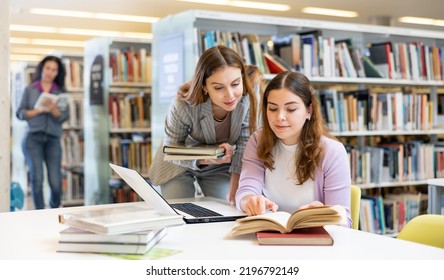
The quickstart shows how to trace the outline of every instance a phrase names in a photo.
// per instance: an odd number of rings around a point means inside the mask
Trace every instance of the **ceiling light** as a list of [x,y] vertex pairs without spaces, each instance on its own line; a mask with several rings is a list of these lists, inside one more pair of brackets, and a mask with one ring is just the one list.
[[41,55],[26,55],[14,54],[10,54],[9,58],[11,62],[12,61],[29,61],[27,62],[36,61],[41,61],[42,57]]
[[213,1],[205,0],[177,0],[175,1],[186,2],[199,3],[203,4],[220,5],[238,7],[242,8],[257,9],[269,10],[278,11],[287,11],[291,9],[292,8],[288,5],[269,3],[260,2],[244,1],[222,0],[211,0]]
[[444,20],[440,20],[428,18],[414,17],[401,17],[397,20],[399,20],[399,22],[414,24],[428,25],[443,26],[444,26]]
[[103,30],[84,29],[66,28],[62,28],[42,26],[13,25],[10,25],[10,30],[13,31],[36,32],[39,33],[54,33],[75,35],[90,36],[94,37],[95,36],[116,37],[129,38],[152,39],[152,33],[132,32],[123,32]]
[[34,45],[55,46],[61,46],[79,48],[83,48],[84,46],[84,42],[82,41],[62,40],[39,39],[22,38],[12,37],[10,39],[10,44],[25,44]]
[[353,11],[339,10],[333,9],[329,9],[313,7],[306,7],[302,9],[302,13],[321,15],[333,16],[340,17],[357,17],[358,13]]
[[10,26],[10,30],[13,31],[33,32],[46,33],[55,33],[57,29],[58,28],[53,27],[43,26],[39,26],[21,25],[17,25],[11,24]]
[[148,23],[152,23],[157,21],[160,19],[157,17],[152,17],[129,15],[118,14],[104,13],[98,13],[79,11],[64,10],[48,9],[32,8],[34,9],[30,9],[30,13],[33,14],[69,17],[86,18],[99,19],[119,21],[137,22]]
[[32,47],[34,48],[28,47],[13,47],[10,49],[10,53],[13,54],[37,54],[44,55],[49,54],[55,52],[55,49],[53,48],[38,48]]

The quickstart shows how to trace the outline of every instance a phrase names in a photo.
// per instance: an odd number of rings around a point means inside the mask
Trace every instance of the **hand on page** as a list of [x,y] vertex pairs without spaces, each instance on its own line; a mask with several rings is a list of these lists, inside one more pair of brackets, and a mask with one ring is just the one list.
[[276,212],[278,208],[278,205],[272,201],[262,195],[254,195],[243,198],[245,199],[242,200],[245,201],[244,204],[242,208],[249,216],[256,215],[264,214],[266,210],[270,210],[271,211]]

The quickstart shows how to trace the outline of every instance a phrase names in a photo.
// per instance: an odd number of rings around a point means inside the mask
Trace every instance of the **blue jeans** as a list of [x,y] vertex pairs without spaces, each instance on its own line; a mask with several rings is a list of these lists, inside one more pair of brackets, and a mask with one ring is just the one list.
[[59,137],[52,136],[42,132],[38,132],[36,133],[28,133],[23,142],[23,150],[30,174],[30,179],[33,201],[36,209],[43,209],[45,208],[43,196],[43,161],[46,165],[51,193],[50,200],[50,208],[58,208],[61,202],[62,186],[62,178],[61,165],[62,151]]
[[195,196],[195,190],[194,181],[197,181],[204,195],[207,196],[219,198],[225,200],[229,189],[231,176],[228,170],[229,170],[230,164],[223,164],[221,165],[210,165],[201,171],[193,170],[189,169],[184,173],[161,185],[161,192],[163,197],[167,199],[184,198],[191,198]]

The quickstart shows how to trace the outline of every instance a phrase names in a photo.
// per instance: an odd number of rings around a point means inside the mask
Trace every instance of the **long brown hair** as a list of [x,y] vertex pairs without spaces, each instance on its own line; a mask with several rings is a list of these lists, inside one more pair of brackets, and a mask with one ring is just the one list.
[[227,66],[234,67],[241,69],[242,78],[244,91],[243,96],[249,95],[248,96],[250,100],[249,115],[249,128],[250,132],[256,131],[257,117],[257,99],[255,93],[244,64],[241,57],[232,49],[224,46],[219,45],[208,49],[202,53],[197,63],[195,72],[190,82],[183,84],[179,89],[178,94],[178,98],[192,105],[202,104],[208,100],[209,96],[204,93],[204,87],[206,84],[206,80],[218,70]]
[[262,108],[263,128],[258,147],[258,156],[264,163],[268,169],[273,170],[275,161],[272,155],[272,150],[278,140],[271,128],[268,121],[267,114],[268,97],[271,91],[285,88],[301,98],[307,110],[312,105],[312,111],[310,119],[307,119],[302,128],[297,151],[295,155],[295,177],[300,185],[309,179],[314,179],[316,169],[320,167],[324,153],[324,150],[321,143],[321,136],[326,136],[334,139],[327,130],[325,124],[320,108],[319,103],[315,95],[315,91],[307,77],[300,73],[287,71],[279,74],[272,79],[268,84],[264,92],[262,100]]

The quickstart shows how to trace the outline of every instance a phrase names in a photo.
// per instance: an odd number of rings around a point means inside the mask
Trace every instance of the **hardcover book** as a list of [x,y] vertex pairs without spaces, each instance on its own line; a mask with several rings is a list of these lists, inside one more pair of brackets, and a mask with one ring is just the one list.
[[184,155],[182,154],[191,155],[217,155],[224,154],[225,150],[224,148],[220,147],[218,146],[220,145],[208,145],[200,144],[198,145],[165,145],[163,148],[163,152],[166,154],[173,154]]
[[229,235],[233,236],[264,231],[274,231],[282,233],[287,233],[291,232],[295,229],[315,227],[318,227],[326,225],[339,225],[343,217],[345,217],[345,210],[341,207],[336,205],[334,206],[324,206],[307,208],[298,210],[292,214],[282,211],[270,212],[260,215],[250,216],[236,220],[236,222]]
[[155,229],[184,224],[182,215],[169,215],[160,213],[154,209],[150,208],[146,203],[129,203],[124,205],[115,204],[105,205],[97,209],[72,212],[68,213],[59,214],[58,218],[60,223],[70,226],[100,234],[120,234],[138,231]]
[[296,229],[289,233],[283,233],[268,231],[257,232],[256,235],[259,244],[262,245],[309,245],[326,246],[330,246],[334,243],[333,239],[327,231],[322,227],[312,227],[310,228],[304,228]]
[[[164,157],[164,161],[173,160],[189,160],[212,159],[222,158],[225,154],[225,149],[217,145],[199,144],[197,145],[166,145],[163,147]],[[233,145],[233,148],[236,149],[236,145]]]
[[[144,234],[144,236],[148,238],[143,242],[119,242],[115,241],[79,242],[70,242],[59,240],[57,251],[60,252],[70,252],[93,253],[108,253],[131,254],[145,254],[159,242],[167,233],[167,228],[162,229],[154,230],[149,233],[151,234]],[[107,235],[103,235],[95,234],[102,237]],[[90,235],[94,235],[93,233]]]
[[196,160],[213,159],[217,159],[222,157],[226,154],[223,153],[222,154],[212,155],[197,155],[189,154],[191,155],[181,154],[164,154],[164,161],[177,160]]
[[158,230],[147,230],[134,232],[124,233],[126,234],[107,235],[94,233],[90,231],[80,229],[72,227],[68,227],[60,232],[59,238],[59,242],[80,243],[126,243],[139,244],[146,243],[152,239]]

